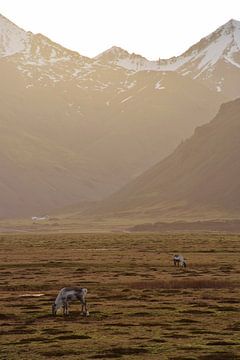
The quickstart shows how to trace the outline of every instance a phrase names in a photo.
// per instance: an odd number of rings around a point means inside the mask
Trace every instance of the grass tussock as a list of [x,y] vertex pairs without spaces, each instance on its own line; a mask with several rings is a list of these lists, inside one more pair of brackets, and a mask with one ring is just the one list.
[[132,286],[133,289],[159,289],[157,290],[164,289],[234,289],[240,285],[235,281],[231,281],[227,279],[209,279],[211,278],[199,279],[192,278],[190,279],[179,279],[161,280],[151,281],[145,282],[147,281],[141,281],[133,283]]
[[100,359],[115,358],[119,358],[125,356],[144,354],[148,353],[148,350],[144,348],[138,347],[127,347],[125,348],[121,347],[118,347],[114,348],[108,349],[103,352],[92,357],[94,359]]
[[239,360],[240,358],[240,356],[239,355],[235,353],[230,351],[231,352],[213,352],[209,354],[203,355],[198,358],[200,360]]

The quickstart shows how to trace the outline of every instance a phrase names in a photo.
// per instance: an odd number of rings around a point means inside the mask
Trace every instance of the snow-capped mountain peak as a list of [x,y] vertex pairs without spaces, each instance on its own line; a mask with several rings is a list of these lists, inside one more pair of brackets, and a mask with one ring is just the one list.
[[[177,67],[177,71],[184,75],[188,75],[194,79],[198,79],[204,81],[208,80],[212,84],[211,87],[216,89],[219,93],[227,83],[225,82],[230,80],[230,73],[234,76],[234,72],[239,70],[240,66],[240,22],[236,20],[232,19],[217,29],[194,45],[180,57],[187,60],[181,66]],[[224,78],[223,74],[225,73],[224,67],[228,73],[228,80]]]
[[43,86],[65,80],[70,80],[78,78],[82,78],[91,71],[91,64],[94,61],[79,54],[78,53],[65,48],[41,34],[34,34],[30,32],[27,32],[17,26],[5,17],[0,15],[0,58],[5,59],[9,62],[14,63],[19,71],[25,78],[27,87],[32,87],[36,81]]
[[237,28],[239,31],[240,27],[240,21],[234,19],[230,19],[229,21],[220,27],[221,28],[225,28],[226,30],[235,31]]
[[205,54],[208,53],[208,57],[212,58],[212,60],[218,60],[222,55],[227,53],[230,49],[236,46],[238,51],[240,48],[240,22],[232,19],[217,29],[205,38],[201,39],[198,43],[194,45],[187,51],[182,55],[197,55],[197,53],[201,53],[203,51]]
[[[120,47],[114,46],[100,54],[93,59],[86,58],[55,43],[46,37],[40,34],[34,34],[24,31],[0,14],[0,58],[6,58],[10,57],[17,65],[19,70],[31,79],[34,73],[40,79],[46,79],[40,75],[44,68],[45,74],[49,81],[55,82],[74,78],[83,79],[91,73],[98,69],[107,67],[113,71],[118,67],[128,70],[131,74],[141,71],[157,71],[164,72],[175,71],[182,75],[201,82],[206,86],[217,92],[223,91],[232,98],[239,96],[240,86],[240,22],[236,20],[232,19],[201,40],[186,51],[182,55],[168,59],[162,59],[160,58],[156,61],[150,61],[144,57],[134,53],[130,53]],[[105,88],[110,80],[105,79],[104,84],[100,84],[100,88]]]
[[145,70],[166,71],[179,71],[184,75],[192,73],[196,78],[206,71],[212,71],[215,64],[219,61],[223,61],[231,63],[233,66],[240,67],[240,22],[236,20],[232,19],[220,27],[215,31],[201,40],[186,51],[182,55],[168,59],[160,59],[156,61],[150,61],[140,55],[130,54],[125,50],[118,47],[113,47],[94,58],[104,63],[114,64],[130,70],[139,71]]
[[[229,41],[228,46],[225,50],[223,54],[227,56],[226,59],[227,59],[231,62],[233,61],[236,53],[240,51],[240,21],[239,21],[232,19],[231,20],[221,27],[222,36],[229,36]],[[238,55],[238,61],[234,64],[238,67],[240,67],[239,54]]]
[[130,54],[125,50],[120,47],[116,46],[112,46],[112,47],[101,53],[94,58],[97,60],[105,59],[110,61],[112,60],[115,60],[119,58],[129,56]]
[[19,54],[17,62],[19,59],[19,55],[25,64],[38,65],[51,64],[60,61],[64,60],[65,61],[73,58],[82,59],[83,57],[76,52],[67,49],[56,43],[55,43],[43,35],[41,34],[34,34],[30,32],[25,31],[16,25],[6,18],[0,14],[0,58]]
[[[151,61],[148,60],[142,56],[138,54],[132,53],[131,54],[127,51],[119,47],[115,46],[114,46],[100,54],[94,58],[96,60],[102,63],[106,63],[119,66],[125,68],[129,70],[136,70],[134,71],[146,70],[150,67],[151,69]],[[154,68],[155,66],[155,62],[153,62],[154,64]]]
[[28,41],[29,35],[30,34],[17,26],[6,18],[0,14],[0,57],[2,57],[9,56],[22,51],[26,48],[26,45]]

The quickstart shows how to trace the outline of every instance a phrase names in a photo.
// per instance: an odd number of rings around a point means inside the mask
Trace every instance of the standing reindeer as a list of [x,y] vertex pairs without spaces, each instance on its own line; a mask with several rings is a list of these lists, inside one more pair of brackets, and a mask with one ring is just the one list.
[[178,266],[178,267],[180,266],[186,268],[187,265],[185,260],[182,255],[174,255],[173,259],[174,265],[174,266]]
[[59,292],[57,297],[56,297],[55,301],[52,305],[52,315],[56,315],[59,308],[62,307],[63,309],[63,315],[68,315],[69,313],[68,306],[68,302],[76,300],[79,300],[82,306],[81,312],[86,316],[89,316],[89,313],[87,309],[87,304],[86,300],[87,290],[86,288],[74,287],[65,287],[67,288],[62,288]]

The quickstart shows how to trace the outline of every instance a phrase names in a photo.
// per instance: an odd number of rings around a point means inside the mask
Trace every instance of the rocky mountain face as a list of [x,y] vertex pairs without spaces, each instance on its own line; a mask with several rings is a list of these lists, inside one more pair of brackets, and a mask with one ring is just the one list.
[[[219,91],[194,76],[183,76],[183,70],[171,71],[160,67],[157,72],[154,66],[150,71],[146,68],[131,69],[115,60],[126,61],[127,52],[114,48],[109,52],[92,59],[82,56],[59,45],[42,35],[24,31],[0,15],[0,167],[0,217],[24,216],[45,213],[53,209],[82,201],[102,199],[112,193],[171,152],[179,143],[192,134],[195,127],[208,121],[213,117],[221,103],[229,98],[229,92],[225,90],[225,84]],[[150,63],[145,58],[133,55],[135,62]],[[231,78],[228,85],[237,92],[238,86],[231,86]],[[234,55],[234,62],[238,61],[238,57]],[[175,60],[169,60],[172,65]]]
[[203,84],[214,91],[222,92],[232,98],[240,96],[240,21],[231,20],[206,37],[202,39],[181,55],[170,59],[160,59],[157,61],[149,61],[140,55],[130,54],[121,48],[113,47],[95,58],[105,64],[114,64],[133,71],[141,71],[145,70],[152,71],[176,71],[183,76],[189,77]]
[[240,126],[240,98],[231,102],[223,104],[215,118],[207,124],[196,128],[194,135],[177,147],[173,153],[100,204],[94,210],[96,214],[101,214],[123,218],[168,219],[187,219],[195,217],[208,218],[239,216],[240,212],[240,166],[239,162],[240,142],[239,138]]

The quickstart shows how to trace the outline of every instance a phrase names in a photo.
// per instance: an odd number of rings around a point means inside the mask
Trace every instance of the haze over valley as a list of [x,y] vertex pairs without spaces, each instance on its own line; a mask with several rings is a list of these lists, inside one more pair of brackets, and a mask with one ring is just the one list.
[[[122,209],[131,217],[133,213],[138,217],[163,217],[171,211],[165,202],[178,206],[179,202],[189,205],[183,211],[205,205],[208,210],[217,203],[221,208],[220,213],[237,215],[239,210],[236,196],[237,184],[233,184],[225,161],[236,169],[235,155],[237,139],[234,140],[235,130],[238,126],[239,116],[238,100],[230,102],[240,96],[240,21],[231,20],[195,44],[180,56],[166,60],[150,61],[140,55],[130,54],[125,50],[115,46],[92,58],[84,57],[53,42],[43,35],[25,31],[4,17],[0,16],[0,124],[1,129],[0,136],[0,215],[2,219],[16,217],[28,217],[54,212],[71,206],[74,214],[78,213],[78,204],[98,201],[96,216],[109,216],[108,209],[119,216]],[[217,164],[228,174],[221,183],[214,183],[219,176]],[[195,193],[200,181],[211,183],[205,192]],[[229,187],[229,195],[217,201],[225,183],[224,190]],[[219,117],[224,124],[223,130],[217,125]],[[87,211],[95,217],[96,206]],[[213,145],[212,140],[223,145],[216,149]],[[208,125],[195,129],[212,120],[217,113],[217,117]],[[179,216],[179,211],[173,211],[173,216]],[[178,160],[183,156],[187,159],[183,162]],[[154,205],[154,214],[148,209]],[[201,170],[196,170],[196,161]],[[230,103],[221,107],[221,103]]]
[[116,193],[101,203],[95,212],[110,217],[134,218],[171,220],[176,219],[193,219],[238,218],[240,210],[239,158],[240,144],[239,138],[240,124],[240,98],[222,105],[218,113],[212,121],[195,129],[194,135],[179,145],[171,155],[149,169]]

